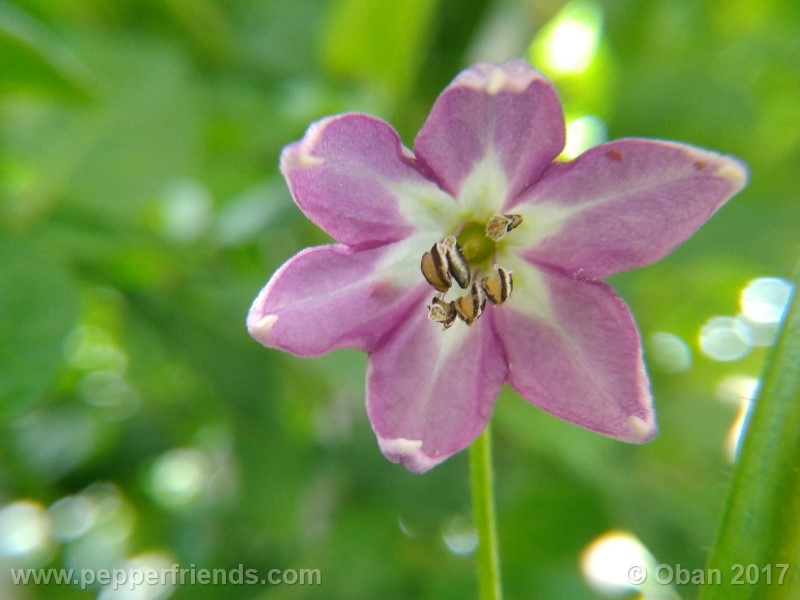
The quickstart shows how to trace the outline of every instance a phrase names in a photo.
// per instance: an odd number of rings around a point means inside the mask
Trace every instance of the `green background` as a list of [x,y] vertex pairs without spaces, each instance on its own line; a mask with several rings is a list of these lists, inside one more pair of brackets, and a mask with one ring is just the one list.
[[[624,0],[567,6],[558,1],[486,0],[260,0],[0,0],[0,517],[21,506],[39,517],[41,544],[15,557],[0,527],[0,598],[96,598],[101,588],[13,586],[4,566],[115,567],[142,556],[199,568],[320,569],[322,586],[185,586],[171,590],[171,598],[475,598],[475,557],[452,551],[452,539],[469,539],[470,503],[466,452],[423,475],[413,475],[382,458],[363,409],[365,356],[344,350],[318,359],[302,359],[265,349],[248,337],[243,322],[250,303],[271,273],[300,248],[329,241],[296,210],[276,166],[282,146],[301,137],[311,120],[350,109],[373,113],[393,123],[409,147],[436,96],[458,71],[472,62],[526,56],[553,78],[570,119],[593,114],[605,124],[609,138],[640,136],[681,140],[739,156],[751,166],[751,184],[684,245],[655,266],[616,276],[610,281],[631,306],[643,335],[661,431],[648,446],[628,446],[557,421],[504,389],[494,414],[496,482],[504,587],[508,598],[603,598],[581,575],[580,555],[595,538],[615,529],[636,535],[658,562],[696,570],[704,565],[721,514],[733,467],[723,448],[738,406],[720,399],[719,383],[737,375],[757,378],[767,349],[758,346],[737,360],[715,361],[700,350],[697,333],[711,316],[739,314],[741,290],[755,277],[789,277],[800,249],[797,171],[800,160],[800,4],[789,1]],[[599,15],[594,59],[579,73],[563,74],[548,63],[549,35],[568,15]],[[692,366],[675,371],[650,341],[655,332],[669,332],[686,342]],[[692,584],[659,589],[692,599],[698,591]]]

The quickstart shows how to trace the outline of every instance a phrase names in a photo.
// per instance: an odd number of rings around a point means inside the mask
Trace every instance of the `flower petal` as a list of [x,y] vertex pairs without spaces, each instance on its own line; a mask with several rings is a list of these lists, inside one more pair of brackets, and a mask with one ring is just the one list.
[[367,406],[369,417],[383,452],[391,461],[401,463],[410,471],[423,472],[468,446],[485,427],[506,374],[505,360],[492,330],[490,319],[485,316],[470,327],[458,322],[445,332],[438,324],[430,322],[424,309],[410,314],[406,323],[395,331],[369,358],[367,381]]
[[[520,192],[539,179],[544,169],[563,149],[565,140],[565,127],[562,109],[556,93],[549,81],[521,59],[500,65],[480,64],[462,72],[443,92],[436,101],[426,122],[415,140],[414,149],[418,159],[434,173],[444,188],[463,202],[488,202],[488,207],[496,213],[501,205],[516,198]],[[479,181],[470,181],[469,190],[461,188],[472,173],[478,174]]]
[[398,244],[370,250],[357,251],[341,245],[331,245],[306,249],[285,263],[273,276],[254,301],[247,318],[248,331],[264,345],[304,356],[316,356],[335,348],[346,347],[370,351],[386,332],[400,324],[411,309],[425,313],[424,305],[427,286],[420,278],[417,255],[409,258],[406,249]]
[[427,210],[425,204],[435,204],[448,197],[423,173],[422,168],[402,145],[396,131],[384,121],[368,115],[349,113],[324,119],[312,124],[302,140],[286,147],[281,155],[281,169],[296,202],[305,215],[336,240],[350,246],[369,247],[402,239],[419,228],[415,212]]
[[688,145],[646,139],[624,139],[594,147],[570,163],[554,165],[512,211],[522,214],[531,234],[526,240],[530,248],[524,255],[532,262],[556,267],[568,274],[588,278],[603,278],[614,273],[647,265],[663,257],[685,240],[727,200],[744,186],[747,172],[745,166],[735,159]]
[[557,272],[531,267],[518,258],[518,264],[512,264],[515,280],[514,296],[494,316],[498,335],[503,343],[509,366],[508,382],[528,401],[556,416],[602,434],[630,442],[644,442],[656,433],[648,379],[644,368],[639,334],[627,306],[606,284],[571,279]]

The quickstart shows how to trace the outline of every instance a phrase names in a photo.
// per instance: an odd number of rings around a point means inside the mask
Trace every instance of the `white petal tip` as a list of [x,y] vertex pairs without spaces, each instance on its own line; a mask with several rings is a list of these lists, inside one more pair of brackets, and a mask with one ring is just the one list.
[[313,145],[302,142],[286,151],[283,155],[281,161],[281,170],[284,174],[291,170],[308,168],[320,166],[324,163],[324,159],[313,154]]
[[728,182],[733,190],[738,190],[744,187],[747,179],[747,174],[746,170],[740,163],[730,161],[732,162],[725,162],[715,171],[714,176]]
[[414,440],[403,438],[398,438],[396,439],[386,440],[384,439],[380,440],[381,449],[386,453],[400,457],[413,455],[417,453],[422,446],[422,440]]
[[271,314],[263,317],[259,320],[251,324],[249,328],[251,335],[259,339],[266,339],[278,318],[279,315]]
[[649,441],[655,434],[657,432],[654,424],[651,419],[649,422],[637,416],[632,415],[627,418],[630,433],[629,440],[635,443],[639,443]]
[[495,95],[506,85],[507,77],[504,71],[498,69],[491,72],[489,75],[486,86],[487,92],[491,95]]
[[480,91],[484,91],[490,95],[496,95],[502,91],[522,92],[536,79],[541,79],[541,75],[523,61],[518,60],[499,65],[491,64],[480,64],[461,73],[456,81],[467,87]]
[[317,148],[319,141],[328,125],[341,117],[328,117],[315,122],[309,126],[303,139],[288,146],[284,150],[281,155],[280,164],[280,170],[285,175],[291,170],[317,167],[325,163],[325,159],[313,153]]
[[387,439],[379,438],[379,443],[381,450],[386,457],[393,462],[400,463],[411,472],[420,473],[427,471],[447,457],[443,456],[437,459],[429,457],[422,451],[423,441],[404,438]]

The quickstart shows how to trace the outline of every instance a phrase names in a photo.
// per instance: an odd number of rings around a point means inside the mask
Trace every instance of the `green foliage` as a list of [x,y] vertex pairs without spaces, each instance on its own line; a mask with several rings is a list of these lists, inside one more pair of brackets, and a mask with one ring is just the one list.
[[0,241],[0,330],[2,337],[0,348],[0,413],[4,420],[25,410],[32,410],[52,388],[63,360],[63,342],[76,322],[78,314],[78,294],[70,273],[55,254],[41,250],[27,240],[11,238]]
[[[749,569],[741,579],[748,583],[773,575],[775,585],[767,585],[759,594],[760,598],[788,599],[796,597],[800,588],[800,575],[795,567],[800,550],[800,539],[797,534],[800,515],[800,491],[798,487],[797,466],[800,455],[800,342],[800,303],[795,299],[793,306],[787,313],[782,332],[765,370],[762,387],[751,413],[728,505],[708,568],[732,573],[742,565]],[[705,588],[702,599],[752,598],[752,589],[726,581],[726,585]],[[800,285],[800,274],[795,280],[795,286]],[[757,565],[755,572],[749,565]]]
[[334,2],[323,41],[323,62],[332,72],[358,78],[366,88],[378,88],[378,92],[388,92],[390,98],[405,100],[410,83],[414,80],[419,62],[426,49],[427,35],[437,2],[430,0],[420,2],[416,0],[397,0],[390,3],[366,2],[359,0],[339,0]]
[[[570,119],[592,114],[613,137],[642,136],[679,139],[738,155],[751,167],[751,184],[685,245],[654,267],[616,276],[612,282],[632,308],[643,334],[661,432],[648,446],[629,446],[585,432],[542,413],[504,389],[493,420],[497,512],[504,588],[508,598],[602,598],[581,575],[581,554],[592,541],[614,529],[631,532],[660,563],[698,569],[705,566],[734,471],[724,446],[746,392],[743,377],[758,378],[768,346],[748,346],[734,360],[714,360],[699,347],[699,330],[712,316],[740,314],[740,291],[755,277],[787,277],[795,267],[800,216],[796,178],[800,141],[796,120],[800,9],[790,0],[581,2],[581,11],[562,10],[565,3],[515,0],[422,1],[102,0],[0,0],[0,511],[22,505],[45,530],[37,547],[33,528],[23,536],[35,549],[13,555],[7,524],[0,527],[0,598],[96,598],[99,589],[65,585],[14,587],[5,566],[114,567],[134,557],[202,568],[321,569],[322,586],[181,586],[171,598],[476,598],[475,557],[450,550],[471,514],[466,452],[420,478],[382,458],[363,410],[365,357],[349,351],[307,361],[262,348],[246,335],[243,318],[258,290],[283,261],[305,246],[328,241],[295,207],[276,167],[281,149],[321,116],[347,110],[369,111],[394,123],[409,147],[435,95],[466,63],[528,55],[557,83]],[[549,33],[564,14],[599,14],[596,52],[584,71],[566,74],[546,63]],[[763,450],[793,439],[772,428],[743,450],[757,463]],[[657,587],[686,599],[698,596],[697,584]],[[677,364],[655,340],[659,331],[682,350]],[[772,548],[774,527],[750,534]],[[766,554],[723,557],[721,561],[773,560]],[[792,547],[798,540],[787,537],[773,547]]]

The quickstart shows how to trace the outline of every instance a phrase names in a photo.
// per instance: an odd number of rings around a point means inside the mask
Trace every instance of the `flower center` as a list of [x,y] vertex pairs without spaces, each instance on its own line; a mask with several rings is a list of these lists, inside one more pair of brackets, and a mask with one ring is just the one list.
[[462,229],[457,238],[466,259],[471,262],[476,263],[481,263],[494,254],[496,247],[496,243],[485,235],[485,226],[475,222],[468,222]]
[[[445,330],[451,327],[458,317],[470,326],[480,317],[484,310],[487,300],[493,305],[498,306],[504,303],[510,295],[513,287],[512,273],[500,266],[484,264],[496,254],[497,242],[522,222],[521,215],[505,215],[495,214],[484,226],[475,222],[468,222],[461,230],[457,238],[449,235],[433,245],[430,251],[424,253],[421,262],[421,270],[426,281],[438,291],[428,308],[430,320],[442,324]],[[444,297],[454,288],[453,280],[467,292],[447,302]],[[478,279],[482,266],[485,271],[491,271],[490,275]]]

